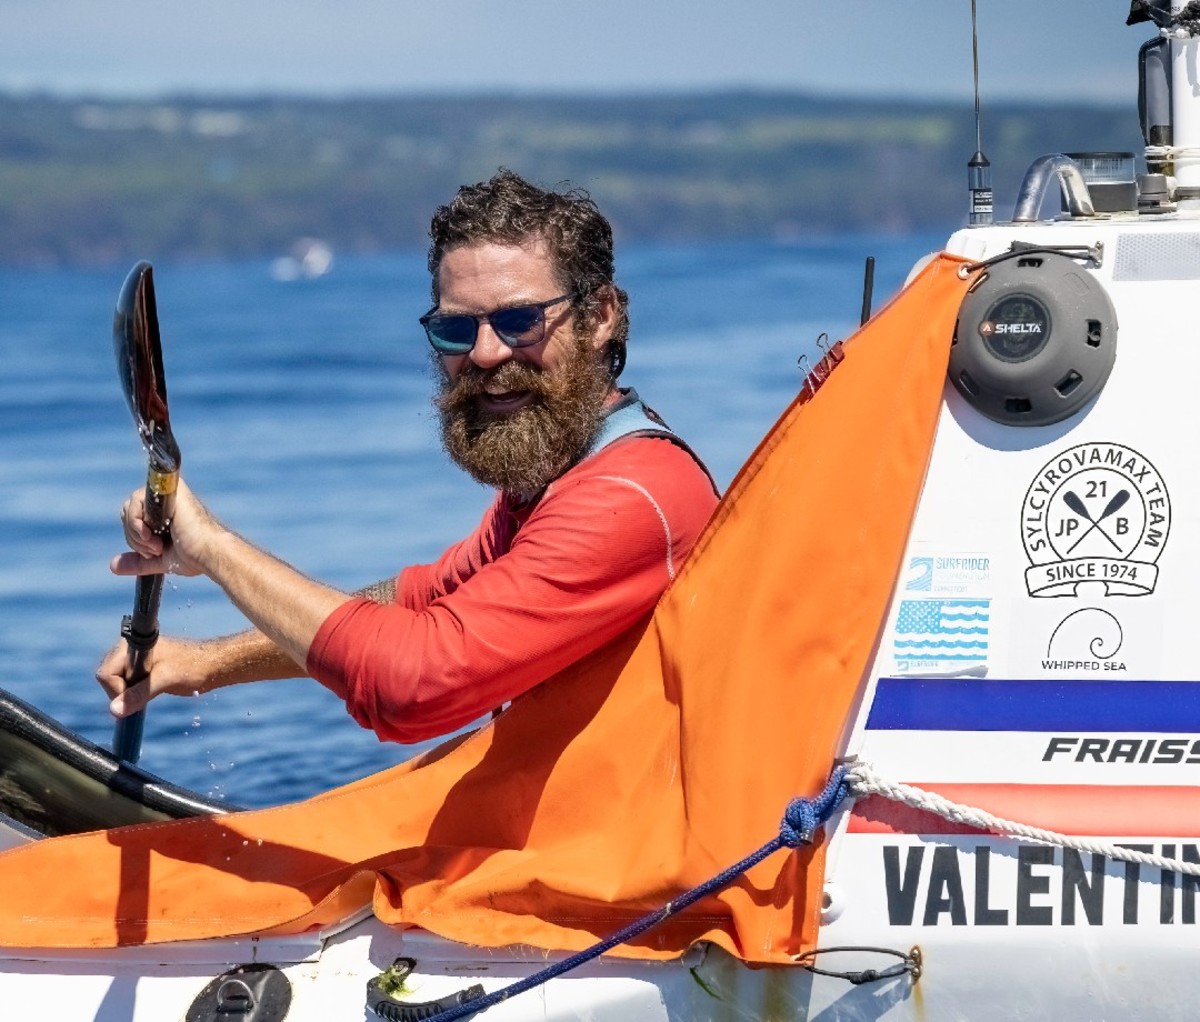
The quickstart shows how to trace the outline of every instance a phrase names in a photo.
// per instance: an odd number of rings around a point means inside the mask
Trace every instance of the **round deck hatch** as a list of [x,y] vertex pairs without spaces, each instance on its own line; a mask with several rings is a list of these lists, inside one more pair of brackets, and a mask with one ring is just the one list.
[[949,378],[968,403],[990,419],[1010,425],[1047,425],[1070,416],[1098,393],[1108,379],[1115,360],[1117,325],[1115,310],[1102,285],[1072,258],[1054,253],[1033,253],[995,263],[962,301],[949,361]]

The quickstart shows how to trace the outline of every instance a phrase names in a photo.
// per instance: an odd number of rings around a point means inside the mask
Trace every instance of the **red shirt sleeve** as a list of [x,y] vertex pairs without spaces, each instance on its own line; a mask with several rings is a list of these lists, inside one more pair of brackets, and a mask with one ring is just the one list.
[[499,494],[475,531],[462,540],[448,548],[435,563],[405,567],[397,577],[395,602],[413,611],[423,611],[435,600],[451,592],[468,579],[474,576],[483,565],[491,561],[508,549],[517,526],[505,500]]
[[717,501],[708,479],[689,454],[665,439],[637,438],[616,442],[568,472],[551,486],[506,546],[503,504],[494,505],[478,532],[448,550],[437,563],[401,573],[396,603],[384,606],[361,598],[345,603],[323,623],[308,653],[308,672],[343,698],[352,716],[387,740],[413,742],[451,732],[517,696],[624,632],[650,611],[692,547]]

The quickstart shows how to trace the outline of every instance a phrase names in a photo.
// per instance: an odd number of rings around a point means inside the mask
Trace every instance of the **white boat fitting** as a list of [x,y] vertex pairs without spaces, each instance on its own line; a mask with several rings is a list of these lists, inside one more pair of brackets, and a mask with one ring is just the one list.
[[[1200,26],[1188,4],[1144,6],[1161,33],[1141,52],[1146,173],[1136,175],[1131,154],[1051,154],[1031,167],[1009,223],[990,223],[986,181],[975,176],[974,225],[954,233],[946,247],[966,292],[955,312],[944,391],[923,485],[885,614],[829,768],[848,767],[849,794],[825,823],[822,894],[814,940],[787,965],[751,967],[711,942],[663,962],[603,956],[480,1011],[482,1019],[972,1019],[1189,1019],[1200,996],[1196,902],[1200,884],[1200,698],[1195,669],[1193,580],[1200,574],[1200,478],[1186,417],[1195,401],[1194,300],[1200,280]],[[396,996],[371,1001],[381,1018],[469,1018],[489,996],[570,955],[521,945],[486,948],[388,924],[368,911],[296,935],[224,937],[95,950],[37,947],[0,949],[0,999],[24,1012],[114,1022],[371,1018],[367,985],[386,974]],[[112,823],[208,813],[217,808],[79,746],[33,714],[3,754],[28,768],[1,796],[0,842],[18,851],[61,829],[85,829],[88,809]],[[833,397],[842,354],[831,350],[806,383],[813,410]],[[41,772],[54,777],[37,798],[29,794]],[[828,550],[834,560],[846,538],[834,530]],[[749,854],[768,835],[751,834],[743,844]]]

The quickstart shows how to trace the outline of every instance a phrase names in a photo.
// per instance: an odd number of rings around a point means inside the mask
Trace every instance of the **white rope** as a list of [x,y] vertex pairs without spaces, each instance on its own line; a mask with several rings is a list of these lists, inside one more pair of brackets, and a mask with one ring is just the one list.
[[1147,160],[1156,161],[1174,160],[1183,157],[1195,157],[1200,156],[1200,147],[1190,146],[1156,145],[1146,145],[1145,150],[1145,156]]
[[953,822],[998,834],[1018,837],[1038,843],[1091,852],[1112,859],[1136,863],[1175,873],[1200,876],[1200,863],[1159,856],[1104,842],[1074,837],[1000,818],[979,809],[950,801],[935,793],[908,785],[890,781],[876,773],[870,765],[856,760],[847,764],[846,783],[855,796],[877,795],[939,816]]

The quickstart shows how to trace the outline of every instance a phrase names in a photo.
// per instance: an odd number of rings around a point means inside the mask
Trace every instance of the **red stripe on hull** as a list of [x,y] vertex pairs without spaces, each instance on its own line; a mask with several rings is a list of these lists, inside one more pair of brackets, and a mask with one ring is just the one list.
[[[950,800],[985,811],[1001,818],[1031,826],[1077,836],[1161,837],[1200,838],[1200,789],[1190,787],[1039,785],[1015,784],[911,784]],[[855,804],[847,827],[851,833],[969,834],[987,833],[875,795]]]

